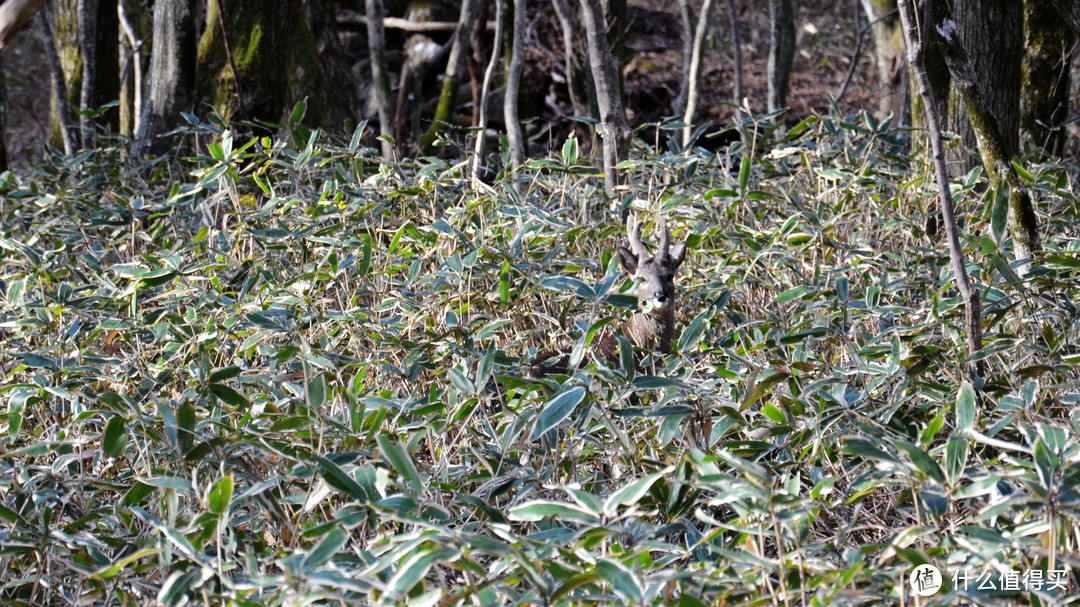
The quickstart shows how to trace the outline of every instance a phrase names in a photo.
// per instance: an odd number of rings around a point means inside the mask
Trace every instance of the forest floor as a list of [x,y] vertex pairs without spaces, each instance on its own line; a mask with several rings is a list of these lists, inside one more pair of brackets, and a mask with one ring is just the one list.
[[[797,50],[792,73],[787,120],[790,124],[810,115],[831,114],[830,95],[835,96],[854,58],[858,64],[839,106],[843,114],[876,108],[872,38],[865,31],[860,51],[856,56],[855,4],[807,0],[796,9]],[[675,114],[670,104],[679,91],[682,72],[682,27],[677,5],[659,0],[630,0],[631,29],[624,40],[631,54],[623,70],[628,118],[632,127],[660,121]],[[3,56],[3,69],[7,82],[7,126],[5,135],[10,157],[16,166],[25,166],[40,152],[48,127],[51,92],[37,29],[26,28]],[[568,119],[573,113],[562,79],[562,39],[552,10],[546,5],[534,8],[530,20],[523,99],[550,99],[554,104],[535,104],[534,108],[543,123],[552,123],[531,141],[535,151],[560,146],[574,124]],[[709,45],[705,58],[698,118],[720,126],[730,123],[732,116],[734,58],[726,3],[717,3]],[[737,1],[743,66],[743,97],[755,113],[765,113],[769,21],[767,3],[763,0]],[[354,60],[366,62],[366,56]]]

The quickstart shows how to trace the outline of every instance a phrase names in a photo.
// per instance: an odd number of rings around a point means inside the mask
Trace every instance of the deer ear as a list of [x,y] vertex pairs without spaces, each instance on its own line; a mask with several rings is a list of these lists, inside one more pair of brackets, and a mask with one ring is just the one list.
[[622,246],[618,246],[618,254],[620,262],[620,265],[627,274],[632,275],[637,271],[638,263],[637,257],[629,250]]
[[686,242],[682,242],[675,245],[669,252],[669,259],[673,269],[678,268],[684,260],[686,249]]

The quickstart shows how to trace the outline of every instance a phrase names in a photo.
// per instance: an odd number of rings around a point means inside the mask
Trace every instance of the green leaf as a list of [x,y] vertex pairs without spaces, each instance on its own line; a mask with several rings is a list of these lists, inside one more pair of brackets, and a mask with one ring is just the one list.
[[969,431],[974,429],[976,417],[976,407],[974,391],[972,386],[968,381],[964,380],[959,391],[955,405],[956,421],[956,425],[959,430],[963,432]]
[[249,401],[237,391],[227,385],[214,383],[216,384],[210,384],[210,391],[222,401],[238,409],[247,409],[250,405]]
[[127,435],[124,418],[118,415],[113,415],[107,422],[103,435],[102,444],[102,448],[107,455],[114,458],[119,456],[122,452],[127,439]]
[[915,445],[901,439],[897,439],[892,442],[896,447],[905,452],[917,470],[921,472],[926,476],[940,483],[945,482],[945,476],[938,463],[929,456],[927,452]]
[[371,236],[367,234],[363,234],[361,237],[362,243],[361,259],[357,271],[360,279],[367,276],[370,270],[372,257],[372,241]]
[[510,509],[507,516],[511,520],[527,522],[536,522],[552,516],[556,517],[560,520],[593,524],[599,524],[599,519],[595,514],[578,505],[546,500],[534,500]]
[[813,291],[811,288],[806,286],[798,286],[793,288],[792,288],[785,291],[774,298],[774,303],[782,303],[800,298]]
[[297,102],[294,107],[289,117],[289,126],[295,126],[301,123],[306,113],[307,107],[306,99]]
[[1009,205],[1009,186],[1004,183],[1000,183],[994,192],[993,205],[991,216],[991,228],[994,240],[1000,247],[1005,235]]
[[954,485],[961,479],[967,459],[969,443],[970,439],[964,436],[951,436],[946,447],[946,470],[949,483]]
[[306,389],[307,393],[308,405],[314,410],[318,410],[326,403],[327,387],[324,373],[319,373],[307,383]]
[[620,562],[609,558],[605,558],[596,563],[595,569],[603,578],[611,584],[613,590],[625,600],[625,604],[640,605],[644,603],[644,592],[641,582],[635,573]]
[[179,406],[176,413],[177,433],[177,445],[178,451],[181,455],[185,455],[190,451],[193,445],[195,436],[195,427],[196,423],[194,406],[189,402],[186,401]]
[[305,573],[311,573],[331,559],[340,549],[344,544],[348,538],[344,531],[338,527],[334,527],[331,531],[326,534],[322,539],[305,557],[301,566],[301,570]]
[[233,495],[233,479],[232,475],[226,475],[214,484],[209,491],[207,498],[208,510],[220,516],[225,513],[229,506]]
[[603,506],[603,511],[606,516],[612,516],[617,513],[617,508],[621,506],[631,506],[636,504],[648,491],[657,480],[673,471],[674,467],[670,466],[664,469],[628,483],[608,497]]
[[402,443],[395,437],[385,434],[380,434],[377,438],[377,442],[381,451],[395,471],[402,476],[415,492],[419,493],[423,491],[424,485],[412,459]]
[[745,195],[750,181],[752,162],[750,156],[745,156],[742,158],[739,176],[739,190],[741,194]]
[[578,162],[578,143],[575,137],[571,135],[565,142],[561,153],[564,164],[568,167],[575,166]]
[[9,398],[8,405],[8,433],[9,437],[14,438],[18,435],[21,427],[26,406],[41,400],[38,391],[27,387],[16,387],[12,392]]
[[585,388],[581,386],[575,386],[559,393],[543,407],[535,423],[529,440],[536,440],[545,433],[559,424],[567,418],[585,398],[586,392]]

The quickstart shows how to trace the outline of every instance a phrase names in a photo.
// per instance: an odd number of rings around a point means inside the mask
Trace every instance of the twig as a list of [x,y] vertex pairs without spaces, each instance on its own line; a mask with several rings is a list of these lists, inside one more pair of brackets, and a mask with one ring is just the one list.
[[865,30],[861,29],[859,25],[860,17],[861,13],[860,0],[853,0],[855,7],[854,15],[856,32],[856,46],[849,62],[849,68],[840,86],[834,96],[834,101],[838,104],[844,95],[858,64],[858,59],[861,53]]

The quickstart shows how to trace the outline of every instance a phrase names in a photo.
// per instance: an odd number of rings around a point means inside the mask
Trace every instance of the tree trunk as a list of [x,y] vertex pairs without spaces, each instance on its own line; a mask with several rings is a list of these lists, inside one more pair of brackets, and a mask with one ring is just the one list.
[[522,132],[518,108],[518,100],[524,56],[524,42],[526,30],[526,22],[527,0],[514,0],[513,29],[510,59],[507,74],[507,80],[504,103],[504,117],[511,156],[512,171],[516,174],[524,163],[526,155],[526,143]]
[[1044,0],[1024,0],[1024,45],[1025,51],[1022,70],[1021,120],[1020,124],[1022,152],[1031,145],[1045,154],[1058,157],[1063,156],[1066,132],[1062,124],[1068,118],[1071,62],[1070,50],[1075,42],[1076,37],[1052,5],[1048,5]]
[[686,107],[686,103],[690,87],[690,75],[695,31],[692,7],[689,0],[678,0],[682,29],[682,76],[680,80],[680,89],[677,95],[672,101],[671,109],[674,114],[684,114]]
[[687,125],[683,131],[683,146],[688,146],[692,135],[698,97],[702,56],[711,17],[713,0],[703,0],[700,16],[695,29],[691,55],[690,68],[687,80],[688,84],[684,117],[683,121]]
[[52,96],[53,110],[52,117],[56,130],[56,135],[67,156],[73,154],[78,147],[75,121],[71,108],[66,78],[62,60],[57,47],[50,22],[48,11],[41,11],[38,15],[41,36],[49,69],[52,88]]
[[119,131],[123,136],[134,137],[139,131],[145,106],[143,96],[146,91],[145,78],[147,65],[143,48],[153,25],[152,18],[148,19],[141,3],[134,0],[121,0],[118,4],[119,20],[122,33],[119,102]]
[[730,35],[731,35],[734,62],[733,69],[734,74],[732,87],[733,103],[736,107],[735,114],[736,121],[740,119],[742,113],[740,109],[743,105],[742,63],[741,44],[741,38],[737,8],[734,0],[727,0]]
[[386,59],[385,42],[383,19],[385,15],[383,0],[366,0],[367,26],[369,54],[371,63],[374,97],[380,125],[380,133],[384,138],[381,142],[382,157],[387,161],[393,160],[393,144],[385,138],[392,137],[393,129],[393,116],[391,102],[391,88],[389,72]]
[[900,20],[896,10],[896,0],[860,0],[868,22],[872,24],[871,28],[876,50],[876,64],[880,93],[878,117],[882,119],[891,115],[895,126],[909,125],[910,103],[908,75],[903,34]]
[[[82,78],[82,55],[78,40],[78,0],[50,0],[40,13],[47,14],[53,48],[60,67],[59,75],[63,82],[67,107],[67,116],[59,106],[57,98],[53,98],[50,115],[49,143],[58,147],[62,146],[66,151],[70,144],[72,153],[80,147],[78,127],[73,110],[79,107]],[[57,76],[54,72],[51,76],[54,86],[57,82]],[[69,131],[65,136],[64,127],[69,127]],[[69,119],[73,122],[67,124],[63,123]]]
[[442,89],[431,125],[421,140],[421,149],[425,154],[430,152],[439,132],[443,129],[443,124],[449,122],[456,104],[458,86],[460,77],[464,70],[469,51],[469,42],[472,38],[472,29],[475,25],[477,11],[482,0],[463,0],[460,11],[456,35],[451,48],[444,76]]
[[44,0],[8,0],[0,4],[0,51],[29,20],[40,8],[44,4]]
[[587,48],[583,50],[580,43],[581,28],[576,7],[568,0],[551,0],[560,23],[563,37],[565,58],[565,68],[568,91],[575,116],[594,117],[599,114],[595,91],[589,67]]
[[[7,96],[6,89],[6,77],[4,73],[2,60],[0,60],[0,173],[9,170],[9,163],[6,146],[6,136],[5,138],[7,115],[7,105],[6,100]],[[1,44],[3,39],[0,39]]]
[[[989,114],[996,118],[1002,139],[1004,157],[1011,159],[1019,150],[1021,64],[1023,55],[1022,0],[955,0],[952,16],[959,30],[959,41],[969,57],[979,58],[974,67],[976,80],[994,85],[985,87],[983,93]],[[966,173],[976,166],[978,159],[967,152],[976,149],[977,141],[964,108],[965,104],[954,87],[950,97],[949,130],[963,137],[963,145],[958,150],[957,174]],[[955,72],[950,65],[950,72],[955,79]],[[941,23],[935,19],[932,23]]]
[[[984,169],[990,177],[993,186],[1001,192],[1008,187],[1009,195],[1008,226],[1014,241],[1014,255],[1016,259],[1033,259],[1041,249],[1037,218],[1029,195],[1012,165],[1015,147],[1011,153],[1009,146],[1016,144],[1009,142],[1000,126],[1000,122],[990,106],[986,89],[995,87],[978,85],[980,81],[965,49],[956,33],[955,21],[945,14],[941,20],[931,22],[931,30],[948,66],[957,96],[962,102],[976,138]],[[1023,264],[1019,271],[1021,275],[1025,274],[1030,264]],[[996,83],[992,80],[981,82]]]
[[358,96],[349,76],[337,38],[330,0],[297,0],[289,2],[274,0],[209,0],[206,17],[206,27],[198,46],[197,100],[211,105],[227,120],[243,119],[282,122],[296,103],[307,98],[306,123],[313,126],[339,128],[346,119],[353,118]]
[[[94,143],[93,125],[95,121],[92,113],[105,104],[119,100],[119,28],[117,0],[79,0],[79,11],[78,42],[82,57],[82,75],[79,96],[79,122],[83,147],[92,147]],[[119,127],[119,111],[114,107],[105,111],[100,120],[115,132]]]
[[619,180],[617,165],[628,157],[629,146],[632,134],[626,120],[621,98],[620,76],[617,62],[610,49],[604,27],[605,22],[600,0],[580,0],[587,34],[587,42],[594,83],[597,94],[603,138],[605,181],[605,190],[608,196],[616,197]]
[[789,82],[795,48],[795,29],[793,0],[769,0],[770,22],[770,36],[767,75],[768,99],[768,109],[770,113],[786,106],[789,89]]
[[916,23],[912,0],[897,0],[908,50],[908,58],[915,76],[915,81],[923,100],[938,184],[939,206],[945,228],[951,263],[957,287],[965,304],[965,323],[968,357],[981,349],[982,341],[980,293],[971,283],[967,273],[954,212],[943,143],[941,137],[941,117],[923,61],[925,44]]
[[172,147],[172,141],[160,137],[164,133],[173,130],[181,123],[181,112],[194,112],[196,85],[197,41],[195,15],[198,0],[156,0],[154,7],[151,64],[151,77],[149,85],[148,100],[139,129],[136,134],[138,154],[152,153],[156,155],[164,153]]
[[[918,21],[922,46],[922,61],[929,82],[931,95],[939,112],[945,112],[949,106],[949,95],[951,84],[951,77],[940,50],[929,33],[929,23],[939,21],[941,13],[947,13],[944,1],[924,2],[923,12]],[[910,118],[912,126],[918,133],[928,128],[925,122],[926,110],[917,84],[909,72],[910,89],[909,96],[911,108]],[[949,116],[943,115],[943,120],[947,120]]]

